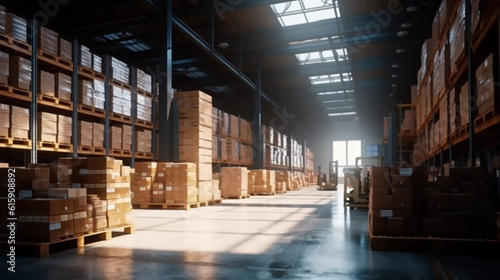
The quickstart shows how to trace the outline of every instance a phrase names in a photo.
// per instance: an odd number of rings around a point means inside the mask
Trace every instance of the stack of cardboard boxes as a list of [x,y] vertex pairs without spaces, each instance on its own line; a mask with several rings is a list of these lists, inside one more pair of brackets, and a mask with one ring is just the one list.
[[123,62],[113,57],[112,56],[111,63],[111,78],[125,84],[129,83],[129,68],[126,63]]
[[42,26],[39,29],[38,36],[39,48],[44,51],[46,52],[57,56],[59,54],[58,33],[57,33]]
[[10,130],[9,135],[11,138],[28,139],[29,137],[29,109],[15,106],[10,106]]
[[[200,190],[199,185],[200,181],[197,180],[197,164],[191,163],[176,163],[171,165],[171,167],[167,167],[165,172],[167,173],[170,168],[170,175],[166,175],[165,202],[168,203],[193,203],[199,201],[207,201],[213,198],[205,198],[206,193],[201,196],[204,200],[200,200],[200,191],[206,192],[206,189]],[[211,191],[213,187],[210,179],[210,195],[212,195]]]
[[276,184],[281,183],[283,190],[287,191],[291,191],[292,189],[292,179],[291,172],[289,171],[276,171],[276,175],[275,173],[276,179]]
[[6,13],[6,18],[5,33],[11,37],[18,40],[23,42],[27,42],[27,21],[24,19],[16,15],[10,13]]
[[492,53],[479,66],[476,71],[477,95],[478,116],[482,115],[489,111],[490,109],[495,107],[495,101],[498,105],[498,96],[496,101],[495,98],[495,93],[493,63],[494,61]]
[[239,197],[248,195],[248,171],[246,167],[223,167],[221,170],[221,193],[222,197],[226,198],[235,197]]
[[488,171],[484,168],[450,168],[450,177],[434,177],[435,181],[427,182],[427,169],[418,167],[406,168],[373,167],[371,172],[370,189],[369,222],[371,234],[378,235],[413,236],[418,235],[437,237],[470,238],[485,238],[494,237],[496,233],[495,201],[492,196]]
[[96,79],[91,81],[85,80],[79,80],[79,104],[93,107],[99,109],[103,110],[104,108],[105,97],[104,94],[105,93],[104,88],[104,82],[100,80]]
[[54,143],[57,143],[57,137],[58,119],[58,115],[45,112],[38,112],[38,130],[37,128],[38,136],[38,141]]
[[72,137],[71,139],[72,133],[72,118],[67,116],[59,115],[57,117],[57,140],[56,138],[57,143],[61,143],[68,144],[72,143]]
[[116,150],[121,150],[122,148],[122,127],[116,126],[112,126],[110,130],[111,130],[110,139],[110,148]]
[[7,85],[8,85],[9,75],[9,54],[4,52],[1,52],[0,50],[0,84]]
[[179,158],[181,162],[191,162],[197,164],[197,174],[198,198],[200,202],[213,200],[212,185],[212,97],[200,91],[193,91],[189,92],[177,92],[174,97],[178,100],[179,112]]
[[99,158],[75,159],[74,161],[71,178],[72,187],[79,187],[87,189],[87,193],[95,195],[101,200],[105,200],[107,205],[107,210],[106,215],[108,227],[116,226],[130,223],[131,219],[130,175],[126,167],[123,167],[122,161],[107,157],[97,157]]
[[137,119],[149,122],[153,121],[152,120],[152,107],[153,101],[151,97],[149,96],[138,93],[137,96]]
[[150,130],[145,129],[143,130],[136,130],[135,141],[136,139],[136,151],[140,153],[151,153],[152,151],[152,131]]
[[17,88],[26,90],[30,91],[31,79],[31,60],[18,56],[14,56],[10,57],[9,80],[9,85]]
[[59,40],[59,52],[58,54],[61,59],[71,62],[72,60],[72,46],[71,42],[68,41],[61,38]]
[[6,104],[1,104],[0,102],[0,136],[4,138],[8,138],[9,137],[10,119],[10,106]]
[[250,171],[254,176],[253,189],[251,194],[274,194],[276,191],[276,178],[275,171],[273,170],[252,170]]
[[60,73],[56,73],[55,76],[55,96],[59,98],[60,99],[69,101],[72,100],[71,95],[71,90],[72,84],[71,77],[67,75]]
[[129,117],[131,116],[131,110],[132,102],[131,89],[115,85],[110,86],[111,92],[111,109],[113,113]]

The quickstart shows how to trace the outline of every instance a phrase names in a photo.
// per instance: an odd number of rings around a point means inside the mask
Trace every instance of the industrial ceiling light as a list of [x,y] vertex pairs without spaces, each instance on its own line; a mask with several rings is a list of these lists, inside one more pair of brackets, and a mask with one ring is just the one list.
[[396,53],[400,54],[405,52],[405,50],[403,46],[403,43],[402,42],[398,42],[396,49]]
[[392,78],[398,78],[398,74],[394,73],[393,75],[392,73]]
[[418,10],[418,8],[414,2],[413,0],[409,0],[408,3],[406,10],[406,11],[410,12],[414,12]]
[[397,36],[399,36],[401,38],[405,37],[409,35],[409,31],[408,31],[404,29],[400,30],[397,34]]
[[392,64],[392,68],[399,68],[400,64],[399,66],[399,62],[397,58],[395,58]]
[[398,85],[393,83],[391,86],[394,88],[398,87],[396,86]]
[[412,25],[411,21],[411,17],[407,14],[405,17],[405,18],[402,24],[401,23],[401,28],[403,28],[407,29],[411,27]]
[[218,42],[218,46],[222,49],[225,49],[229,47],[231,45],[228,43],[228,39],[227,36],[223,35],[221,38],[219,44]]

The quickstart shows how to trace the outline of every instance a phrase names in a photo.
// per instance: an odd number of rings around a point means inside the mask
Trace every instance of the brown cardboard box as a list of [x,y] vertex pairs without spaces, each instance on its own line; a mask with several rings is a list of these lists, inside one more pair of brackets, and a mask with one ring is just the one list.
[[413,202],[412,189],[410,188],[397,188],[392,190],[392,202],[393,202],[392,206],[394,210],[412,210],[412,200]]
[[33,199],[25,200],[25,207],[19,207],[18,211],[20,215],[42,215],[49,216],[56,215],[69,214],[74,212],[73,201],[72,199],[60,199],[38,198]]
[[21,89],[30,90],[31,76],[31,61],[22,57],[16,56],[10,57],[9,80],[9,85],[16,87]]
[[422,228],[423,232],[425,235],[429,235],[435,237],[439,237],[446,236],[447,234],[447,220],[445,219],[439,219],[425,218],[423,219],[422,220]]
[[398,188],[411,188],[412,186],[412,177],[410,176],[404,176],[396,175],[392,175],[392,178],[391,185],[393,189]]
[[94,231],[97,230],[103,229],[107,227],[108,227],[108,223],[107,216],[95,216],[97,217],[93,217],[93,225]]
[[39,241],[49,241],[57,239],[63,236],[62,224],[61,219],[61,215],[54,215],[50,216],[44,215],[40,216],[26,215],[20,215],[18,221],[18,226],[17,230],[18,238],[22,240]]
[[[221,170],[221,193],[223,197],[237,197],[247,195],[248,189],[248,172],[247,168],[243,167],[223,167]],[[267,189],[261,191],[271,191],[273,190]]]
[[[77,213],[75,213],[74,225],[75,229],[75,234],[84,233],[88,232],[93,231],[93,219],[85,216],[85,217],[80,216],[79,212],[78,214],[78,218],[76,218]],[[87,212],[82,212],[85,213]]]
[[88,132],[93,130],[92,129],[93,125],[91,122],[82,121],[78,121],[78,127],[79,135],[78,142],[80,146],[85,146],[92,147],[93,145],[92,141],[93,137],[93,134]]
[[57,97],[64,100],[72,100],[71,95],[71,85],[72,87],[71,77],[62,73],[56,73],[55,76],[55,83],[56,97]]
[[107,202],[107,211],[108,215],[114,214],[127,213],[131,212],[132,208],[131,207],[131,198],[129,197],[124,197],[126,198],[112,199],[108,199]]
[[390,181],[389,176],[390,172],[388,167],[372,167],[371,174],[370,187],[373,188],[388,188],[390,185]]
[[370,193],[369,202],[371,206],[371,209],[376,210],[392,210],[393,206],[393,201],[392,197],[388,195],[388,188],[372,188]]
[[371,231],[373,235],[386,235],[387,233],[388,223],[387,218],[376,218],[369,215],[369,226]]
[[59,57],[67,61],[72,61],[72,46],[71,42],[65,40],[61,38],[59,38]]
[[57,33],[42,26],[40,26],[40,29],[38,35],[39,48],[42,50],[55,55],[58,55],[59,52],[58,47],[58,33]]
[[436,212],[447,211],[450,209],[450,195],[448,194],[432,193],[434,194],[429,194],[428,201],[428,210]]
[[89,170],[103,170],[110,169],[115,171],[120,172],[120,166],[124,163],[121,161],[116,162],[116,160],[112,157],[92,157],[94,158],[90,158],[86,161],[88,162]]
[[72,213],[68,214],[65,214],[61,215],[61,233],[63,237],[67,236],[74,235],[74,214]]
[[408,235],[416,235],[420,233],[420,226],[419,219],[417,218],[404,218],[405,224],[405,234]]
[[115,214],[109,215],[107,216],[108,222],[108,227],[112,227],[122,225],[130,224],[132,220],[131,215],[128,213],[123,213],[119,214]]
[[451,210],[454,211],[475,211],[477,208],[477,203],[476,196],[473,194],[451,194]]
[[403,236],[405,233],[405,223],[404,218],[400,218],[394,217],[392,218],[388,218],[387,221],[387,233],[390,235],[399,236]]
[[18,16],[11,13],[6,13],[5,30],[6,34],[14,38],[24,42],[27,42],[27,21],[21,17]]

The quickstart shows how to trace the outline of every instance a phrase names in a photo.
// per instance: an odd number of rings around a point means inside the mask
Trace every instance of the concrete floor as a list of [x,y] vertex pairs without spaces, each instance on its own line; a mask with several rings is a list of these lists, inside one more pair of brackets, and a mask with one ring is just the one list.
[[483,255],[414,253],[370,251],[367,227],[367,211],[346,209],[342,205],[342,191],[317,191],[313,186],[282,195],[253,197],[243,200],[225,200],[222,204],[185,211],[163,210],[134,210],[133,215],[137,230],[135,234],[118,236],[108,241],[90,244],[81,249],[70,250],[39,259],[17,258],[16,273],[6,272],[6,256],[0,256],[1,267],[0,279],[48,279],[52,280],[65,279],[225,279],[458,279],[499,279],[499,268],[500,260],[499,256]]

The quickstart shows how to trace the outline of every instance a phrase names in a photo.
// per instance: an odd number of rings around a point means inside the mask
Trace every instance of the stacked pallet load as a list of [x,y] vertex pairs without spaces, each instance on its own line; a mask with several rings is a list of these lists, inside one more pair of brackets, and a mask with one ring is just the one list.
[[6,13],[5,18],[5,33],[12,38],[25,43],[27,42],[27,21],[23,18],[18,16],[11,13]]
[[249,175],[247,175],[248,191],[247,189],[248,194],[254,193],[254,188],[255,180],[256,176],[255,173],[250,170],[249,170],[247,174]]
[[9,73],[9,54],[4,52],[0,51],[0,84],[3,85],[8,85]]
[[110,157],[96,157],[98,158],[78,159],[73,159],[72,163],[72,172],[71,177],[72,187],[86,188],[88,194],[95,195],[101,200],[105,200],[107,205],[106,220],[107,218],[107,227],[111,227],[125,225],[131,223],[131,204],[130,181],[130,175],[123,166],[122,160],[116,160]]
[[404,115],[401,124],[400,129],[400,133],[403,134],[412,134],[415,132],[416,128],[416,111],[413,107],[409,109],[405,109],[404,111]]
[[105,98],[104,81],[97,79],[89,80],[79,79],[79,98],[78,102],[80,110],[91,113],[96,114],[100,116],[104,116],[104,108]]
[[[477,97],[478,116],[480,117],[488,113],[498,105],[498,96],[495,100],[494,74],[494,63],[493,54],[490,54],[480,65],[476,70]],[[496,112],[493,110],[493,115]]]
[[131,91],[130,87],[126,86],[114,85],[114,84],[110,86],[111,93],[110,91],[111,99],[111,107],[112,117],[117,119],[126,121],[130,121],[132,104],[132,98]]
[[249,194],[253,195],[274,195],[276,192],[276,176],[274,170],[266,170],[251,170],[250,172],[255,176],[252,193]]
[[281,183],[284,193],[286,191],[291,191],[292,189],[292,176],[290,171],[276,171],[275,175],[276,179],[276,184]]
[[248,196],[248,171],[246,167],[223,167],[221,170],[221,182],[220,180],[221,188],[221,196],[225,199],[238,198],[236,199],[247,198]]
[[152,157],[152,131],[147,129],[138,129],[134,132],[136,132],[135,139],[136,143],[135,148],[136,146],[136,156],[143,157]]
[[9,58],[9,85],[22,90],[30,91],[31,77],[31,60],[18,56],[14,56]]
[[197,175],[198,201],[203,202],[213,201],[212,184],[212,97],[200,91],[192,91],[190,92],[177,92],[174,97],[178,100],[179,114],[179,161],[184,162],[195,163],[197,166],[196,171]]
[[[205,201],[212,200],[212,188],[211,171],[210,174],[210,179],[208,182],[210,183],[209,190],[205,189],[201,189],[201,192],[205,192],[200,196],[200,190],[199,186],[200,182],[197,175],[198,165],[194,163],[175,163],[170,166],[167,166],[165,172],[166,184],[165,193],[165,202],[168,204],[180,204],[184,206],[189,206],[189,205],[197,207],[199,201]],[[210,193],[210,198],[207,197],[208,190]],[[169,168],[171,176],[167,174]],[[201,196],[203,200],[199,200]]]
[[[370,185],[369,224],[372,249],[389,249],[397,243],[390,243],[385,236],[404,237],[413,237],[412,242],[426,242],[416,246],[427,245],[442,238],[458,238],[473,239],[477,241],[496,237],[496,226],[495,203],[493,196],[494,189],[490,185],[490,176],[486,168],[450,168],[450,177],[439,176],[432,179],[436,181],[427,182],[428,169],[420,167],[406,168],[372,167]],[[397,246],[411,246],[411,244],[403,244],[401,239]]]

